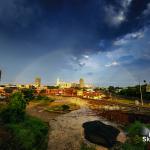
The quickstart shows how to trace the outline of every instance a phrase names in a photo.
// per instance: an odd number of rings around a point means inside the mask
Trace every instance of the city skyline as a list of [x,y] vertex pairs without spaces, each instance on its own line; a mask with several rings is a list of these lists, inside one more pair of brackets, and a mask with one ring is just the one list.
[[24,0],[20,2],[19,0],[0,1],[0,70],[2,70],[2,77],[1,84],[6,83],[33,83],[34,79],[38,76],[42,78],[42,83],[48,85],[54,85],[58,76],[68,82],[75,81],[75,82],[82,77],[89,83],[100,86],[110,86],[108,85],[123,86],[134,85],[145,80],[150,83],[150,49],[150,29],[149,25],[150,21],[150,1],[148,0],[143,1],[137,0],[111,0],[107,1],[103,0],[98,0],[94,1],[90,0],[85,1],[83,0],[54,0],[40,0],[34,1]]

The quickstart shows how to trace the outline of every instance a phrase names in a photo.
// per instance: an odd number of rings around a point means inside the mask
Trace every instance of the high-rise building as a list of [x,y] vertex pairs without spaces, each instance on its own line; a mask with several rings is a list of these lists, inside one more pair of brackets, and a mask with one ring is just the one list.
[[80,88],[84,88],[85,87],[84,80],[83,78],[80,78],[79,82],[79,86]]
[[57,77],[56,86],[59,86],[60,84],[60,79],[58,78]]
[[40,87],[41,85],[41,78],[40,77],[36,77],[35,80],[35,87]]
[[57,77],[56,86],[58,86],[60,88],[70,88],[71,87],[71,83],[62,81],[58,78]]

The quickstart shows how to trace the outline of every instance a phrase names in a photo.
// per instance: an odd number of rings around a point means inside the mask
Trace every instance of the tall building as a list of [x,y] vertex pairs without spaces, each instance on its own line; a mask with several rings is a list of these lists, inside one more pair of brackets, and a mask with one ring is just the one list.
[[38,77],[36,78],[35,79],[35,87],[40,87],[41,85],[41,79],[42,78]]
[[60,84],[60,79],[58,78],[57,77],[56,86],[59,86]]
[[60,88],[70,88],[71,87],[71,83],[62,81],[58,78],[57,77],[56,86],[58,86]]
[[79,87],[81,88],[85,87],[84,80],[83,78],[80,78],[79,83]]
[[85,82],[84,84],[84,79],[81,78],[79,81],[79,83],[69,82],[65,82],[61,80],[58,78],[57,77],[56,84],[54,84],[60,88],[74,88],[78,87],[82,88],[86,87]]

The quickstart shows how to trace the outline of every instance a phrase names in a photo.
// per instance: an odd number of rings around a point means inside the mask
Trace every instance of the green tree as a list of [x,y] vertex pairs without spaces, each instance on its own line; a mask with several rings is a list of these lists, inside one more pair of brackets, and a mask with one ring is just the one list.
[[30,100],[32,100],[36,97],[34,96],[35,94],[35,90],[33,89],[22,89],[21,91],[24,95],[24,97],[28,103]]
[[0,115],[1,115],[2,121],[7,123],[12,122],[18,122],[24,120],[25,114],[26,105],[27,103],[25,98],[24,97],[23,93],[20,92],[16,92],[12,94],[10,98],[10,101],[7,107],[3,109]]
[[109,92],[114,93],[115,91],[115,87],[113,86],[109,86],[108,89]]

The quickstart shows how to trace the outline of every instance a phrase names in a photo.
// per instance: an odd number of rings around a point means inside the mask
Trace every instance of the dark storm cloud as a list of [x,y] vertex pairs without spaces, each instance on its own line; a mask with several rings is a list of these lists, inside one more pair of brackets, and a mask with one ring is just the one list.
[[[149,0],[143,0],[145,1],[137,0],[32,0],[34,1],[27,0],[6,0],[4,1],[0,1],[0,32],[8,37],[13,37],[13,41],[28,41],[36,44],[44,48],[45,53],[54,49],[64,48],[65,49],[70,48],[73,54],[79,57],[83,54],[89,53],[87,54],[98,52],[98,51],[109,50],[112,41],[117,38],[126,34],[137,31],[145,26],[149,23],[150,15],[143,16],[145,10],[146,11],[148,7]],[[107,44],[102,45],[102,41]]]

